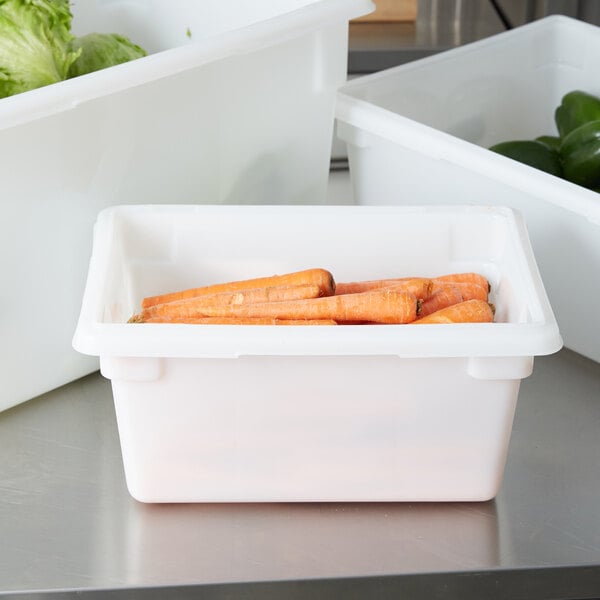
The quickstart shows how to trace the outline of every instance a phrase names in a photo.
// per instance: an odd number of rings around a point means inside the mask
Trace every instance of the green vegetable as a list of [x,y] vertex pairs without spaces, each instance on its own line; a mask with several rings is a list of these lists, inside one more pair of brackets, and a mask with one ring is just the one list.
[[72,64],[78,56],[78,51],[71,48],[71,41],[75,38],[70,32],[72,18],[68,0],[0,0],[0,98],[48,85],[65,79]]
[[146,51],[139,46],[131,42],[127,37],[117,34],[91,33],[74,40],[71,47],[75,51],[80,53],[79,57],[74,61],[69,70],[69,78],[89,73],[146,56]]
[[528,165],[565,179],[573,183],[600,192],[600,98],[580,90],[574,90],[564,95],[560,104],[555,111],[555,122],[560,136],[542,135],[533,140],[521,140],[502,142],[488,149]]
[[565,136],[560,147],[560,152],[565,178],[574,183],[591,189],[600,188],[600,119],[585,123]]
[[561,140],[559,137],[555,136],[546,135],[544,136],[540,136],[534,139],[540,142],[547,146],[550,149],[558,152],[560,146]]
[[562,177],[562,168],[558,152],[550,148],[545,144],[540,141],[534,140],[517,140],[513,141],[502,142],[489,148],[490,150],[556,176]]
[[94,33],[78,38],[71,33],[72,16],[69,0],[0,0],[0,99],[6,97],[61,81],[145,56],[147,52],[127,38],[117,34]]
[[562,101],[555,111],[555,122],[561,138],[563,138],[571,132],[587,122],[591,121],[600,120],[600,98],[580,90],[576,90],[566,94],[562,99]]

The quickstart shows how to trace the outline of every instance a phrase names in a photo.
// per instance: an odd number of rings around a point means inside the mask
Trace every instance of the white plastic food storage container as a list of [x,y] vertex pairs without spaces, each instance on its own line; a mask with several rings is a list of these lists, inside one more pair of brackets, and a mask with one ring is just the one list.
[[[534,356],[556,352],[562,344],[521,219],[509,209],[486,207],[419,207],[299,206],[260,207],[202,206],[129,206],[103,210],[97,221],[87,283],[73,345],[80,352],[100,356],[101,373],[111,379],[128,489],[135,498],[145,502],[486,500],[496,495],[501,483],[520,381],[531,373]],[[490,280],[497,324],[440,325],[240,326],[126,323],[144,296],[206,284],[293,271],[316,266],[329,269],[338,281],[409,275],[432,275],[461,271],[478,271]]]
[[347,144],[355,201],[360,204],[440,204],[457,202],[508,205],[519,210],[525,219],[539,268],[567,347],[600,362],[600,319],[589,315],[589,301],[600,294],[600,200],[599,194],[486,150],[492,143],[555,134],[554,112],[564,94],[578,88],[600,96],[600,28],[562,16],[552,16],[465,46],[349,82],[340,90],[337,108],[338,134]]
[[101,207],[122,203],[202,203],[207,201],[227,203],[319,203],[325,199],[332,135],[336,89],[346,78],[348,20],[371,10],[370,0],[204,0],[198,3],[191,0],[79,0],[73,4],[73,32],[79,35],[93,31],[123,33],[152,54],[142,59],[0,100],[0,180],[2,184],[0,231],[0,269],[2,273],[0,356],[1,410],[97,369],[97,361],[75,354],[70,345],[84,283],[92,223]]

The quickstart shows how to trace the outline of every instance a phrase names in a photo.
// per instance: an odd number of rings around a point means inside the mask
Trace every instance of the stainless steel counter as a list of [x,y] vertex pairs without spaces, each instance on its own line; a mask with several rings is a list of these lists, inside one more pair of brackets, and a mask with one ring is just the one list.
[[96,373],[0,414],[0,598],[69,598],[75,596],[121,598],[396,598],[403,592],[407,598],[600,598],[600,366],[565,349],[555,356],[537,358],[533,375],[522,383],[503,489],[494,501],[484,503],[414,504],[146,505],[134,501],[126,491],[109,382]]

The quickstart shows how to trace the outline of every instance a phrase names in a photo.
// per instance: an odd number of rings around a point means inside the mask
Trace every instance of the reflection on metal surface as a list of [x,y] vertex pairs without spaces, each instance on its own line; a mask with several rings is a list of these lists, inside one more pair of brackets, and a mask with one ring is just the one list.
[[387,575],[395,573],[400,568],[407,572],[446,571],[458,569],[492,569],[499,561],[498,526],[495,502],[477,504],[328,504],[162,505],[138,505],[131,511],[128,523],[129,550],[125,558],[131,583],[162,584],[195,581],[210,583],[242,581]]
[[415,22],[403,23],[370,23],[350,24],[349,65],[348,69],[350,73],[365,73],[384,69],[490,36],[506,30],[496,12],[488,1],[476,0],[420,0],[418,6],[418,14]]
[[506,30],[552,14],[560,14],[595,24],[600,26],[600,1],[594,0],[419,0],[417,18],[415,22],[395,23],[353,23],[350,27],[348,72],[352,74],[370,73],[388,68],[488,37]]
[[127,507],[131,502],[124,492],[121,457],[111,404],[98,398],[103,395],[110,395],[110,384],[99,376],[92,375],[96,385],[90,386],[90,378],[80,380],[0,414],[0,569],[0,592],[26,589],[98,586],[114,580],[123,558],[116,549],[123,548]]
[[512,26],[518,26],[530,21],[554,14],[559,14],[574,18],[600,26],[600,2],[594,0],[494,0],[506,14],[511,22]]

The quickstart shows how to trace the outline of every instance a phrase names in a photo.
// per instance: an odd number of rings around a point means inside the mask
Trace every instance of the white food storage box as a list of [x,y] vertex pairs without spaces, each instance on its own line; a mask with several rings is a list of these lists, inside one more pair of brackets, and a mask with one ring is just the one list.
[[[502,478],[520,380],[531,373],[534,356],[556,352],[562,342],[538,272],[522,220],[509,209],[488,207],[216,206],[119,206],[102,212],[95,227],[93,252],[80,317],[72,344],[80,352],[100,356],[101,372],[111,380],[128,489],[137,500],[152,502],[486,500],[497,494]],[[194,286],[293,271],[316,266],[329,269],[338,282],[401,275],[431,275],[461,271],[479,271],[490,280],[497,322],[492,324],[420,325],[260,326],[125,323],[145,296]]]
[[1,410],[97,369],[97,361],[75,354],[70,345],[84,283],[92,224],[99,210],[111,204],[168,202],[187,203],[217,202],[228,203],[319,203],[325,200],[332,137],[336,88],[346,79],[348,20],[371,10],[370,0],[204,0],[198,3],[191,0],[78,0],[73,6],[75,35],[95,31],[124,33],[152,54],[139,60],[0,100],[0,179],[2,186],[0,233],[0,269],[2,273],[0,357]]
[[532,139],[541,135],[556,135],[554,112],[564,94],[578,88],[600,96],[600,28],[562,16],[552,16],[471,44],[349,82],[339,92],[337,109],[338,135],[347,145],[355,201],[359,204],[440,204],[456,202],[509,205],[523,214],[543,280],[567,347],[600,362],[600,319],[589,315],[589,299],[600,295],[600,195],[487,150],[494,143],[514,139]]

